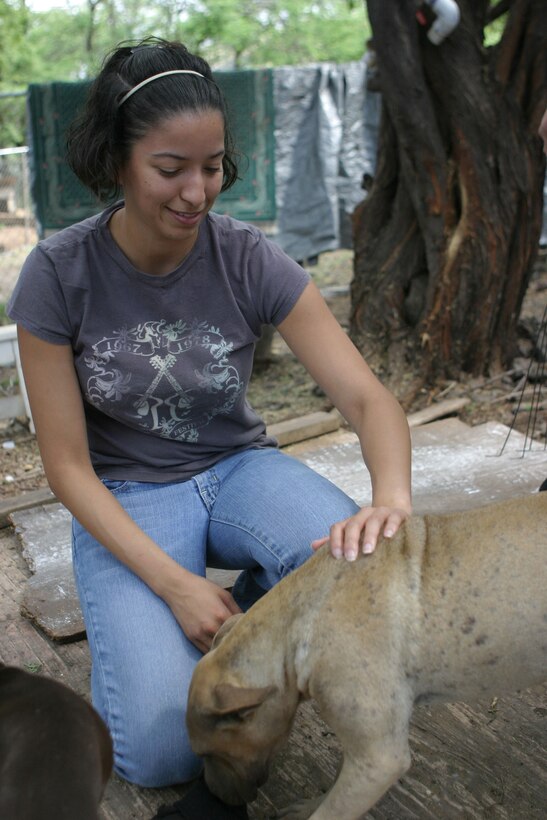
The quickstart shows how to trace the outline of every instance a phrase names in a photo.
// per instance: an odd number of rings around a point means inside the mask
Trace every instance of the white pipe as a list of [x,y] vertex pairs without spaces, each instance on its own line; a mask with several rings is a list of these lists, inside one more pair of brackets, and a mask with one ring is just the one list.
[[428,31],[427,36],[433,44],[438,45],[456,28],[460,20],[460,10],[458,4],[453,0],[424,0],[432,9],[436,16],[436,19]]

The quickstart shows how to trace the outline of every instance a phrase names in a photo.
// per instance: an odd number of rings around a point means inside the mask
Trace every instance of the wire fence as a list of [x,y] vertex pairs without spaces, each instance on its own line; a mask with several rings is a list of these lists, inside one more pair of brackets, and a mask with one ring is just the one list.
[[0,148],[0,305],[5,304],[10,294],[24,259],[38,239],[30,193],[28,160],[29,150],[27,146],[22,147]]

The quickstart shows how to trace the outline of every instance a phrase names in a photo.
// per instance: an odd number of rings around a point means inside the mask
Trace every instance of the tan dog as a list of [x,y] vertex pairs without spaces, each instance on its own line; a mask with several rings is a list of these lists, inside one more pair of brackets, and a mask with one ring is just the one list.
[[414,704],[438,699],[463,700],[533,685],[546,677],[547,620],[546,571],[547,547],[547,491],[463,513],[411,517],[392,540],[380,543],[374,554],[351,563],[333,559],[326,548],[281,582],[243,616],[235,616],[222,628],[213,648],[197,665],[189,693],[187,720],[192,747],[205,758],[205,778],[210,790],[227,803],[251,802],[266,779],[271,759],[287,738],[300,700],[314,697],[325,720],[336,733],[344,751],[342,770],[328,794],[280,813],[291,820],[355,820],[368,810],[411,765],[408,743],[409,723]]

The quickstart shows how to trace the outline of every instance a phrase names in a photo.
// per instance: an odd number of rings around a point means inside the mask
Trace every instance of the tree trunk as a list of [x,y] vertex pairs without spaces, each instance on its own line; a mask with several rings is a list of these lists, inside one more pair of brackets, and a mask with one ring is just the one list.
[[545,0],[512,0],[501,43],[487,50],[483,45],[483,27],[491,10],[489,0],[458,0],[461,16],[459,26],[439,45],[433,45],[417,20],[415,0],[368,0],[383,102],[376,173],[370,194],[354,211],[354,279],[352,285],[351,335],[375,370],[403,401],[409,401],[416,390],[440,377],[455,378],[463,371],[479,375],[507,366],[515,352],[516,324],[537,251],[542,219],[542,193],[545,165],[537,130],[547,99],[547,12]]

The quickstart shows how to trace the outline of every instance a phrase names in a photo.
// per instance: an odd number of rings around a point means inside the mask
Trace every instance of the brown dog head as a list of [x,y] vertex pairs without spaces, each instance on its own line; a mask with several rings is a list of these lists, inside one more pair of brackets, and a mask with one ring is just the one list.
[[298,701],[297,693],[290,695],[279,686],[264,679],[262,661],[252,656],[252,647],[239,640],[237,648],[225,637],[237,620],[237,615],[215,639],[212,650],[199,661],[194,672],[189,692],[186,721],[192,749],[204,759],[206,783],[212,792],[226,803],[234,805],[250,802],[255,799],[258,787],[266,781],[271,760],[289,734]]

